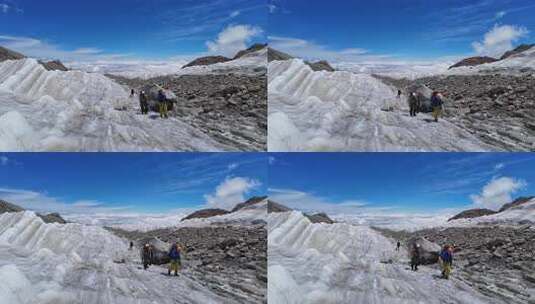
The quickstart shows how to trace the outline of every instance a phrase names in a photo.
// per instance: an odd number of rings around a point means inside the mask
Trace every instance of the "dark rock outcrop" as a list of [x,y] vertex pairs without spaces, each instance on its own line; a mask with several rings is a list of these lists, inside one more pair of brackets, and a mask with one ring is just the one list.
[[62,218],[59,213],[49,213],[51,214],[44,215],[38,214],[39,217],[46,223],[54,223],[65,224],[68,222]]
[[490,63],[495,62],[500,60],[491,57],[483,56],[475,56],[477,57],[472,57],[464,59],[448,68],[450,69],[458,67],[469,66],[475,66],[487,63]]
[[19,53],[6,48],[0,46],[0,62],[2,62],[8,60],[18,60],[26,58],[27,57]]
[[53,60],[55,61],[47,61],[49,62],[39,61],[39,62],[46,70],[51,71],[69,71],[69,69],[68,68],[64,66],[62,62],[58,60]]
[[294,57],[290,55],[274,49],[270,48],[268,48],[268,62],[275,61],[283,61],[293,59]]
[[[45,223],[53,223],[66,224],[67,222],[61,217],[59,213],[52,213],[44,215],[42,214],[36,213],[36,215],[42,219]],[[0,214],[4,213],[13,212],[21,212],[26,211],[26,209],[3,200],[0,200]]]
[[292,209],[278,203],[268,200],[268,213],[276,213],[292,211]]
[[535,199],[535,196],[530,196],[532,197],[521,197],[516,199],[512,202],[505,204],[499,209],[499,212],[502,212],[507,210],[513,208],[520,206],[530,201],[531,200]]
[[334,72],[335,70],[327,61],[323,60],[322,61],[314,62],[304,62],[309,66],[310,66],[313,71],[323,71]]
[[535,44],[523,44],[519,46],[512,50],[505,52],[500,59],[501,60],[503,60],[521,53],[530,49],[535,46]]
[[235,212],[248,207],[258,204],[267,199],[267,196],[263,196],[261,197],[254,197],[242,203],[237,204],[231,211],[231,212]]
[[222,56],[208,56],[204,57],[198,58],[191,62],[181,68],[185,68],[195,66],[204,66],[227,62],[232,60],[232,59]]
[[197,218],[210,218],[210,217],[228,214],[231,212],[221,209],[202,209],[204,210],[200,210],[196,211],[189,215],[181,219],[181,221]]
[[483,216],[490,215],[498,213],[498,212],[488,209],[471,209],[462,212],[456,215],[449,219],[447,220],[450,221],[460,219],[475,218]]
[[234,60],[241,58],[247,55],[261,50],[267,47],[267,44],[254,44],[254,45],[245,50],[243,50],[237,53],[233,59]]
[[439,245],[430,241],[424,237],[415,237],[417,238],[410,239],[407,244],[407,248],[410,256],[410,252],[414,246],[418,245],[418,248],[420,256],[420,264],[427,265],[434,264],[438,262],[438,258],[441,248]]
[[1,213],[12,212],[20,212],[25,211],[25,209],[13,204],[7,202],[3,200],[0,200],[0,215]]
[[334,221],[327,216],[327,214],[323,213],[319,213],[315,214],[303,214],[313,223],[324,223],[331,224],[335,223]]

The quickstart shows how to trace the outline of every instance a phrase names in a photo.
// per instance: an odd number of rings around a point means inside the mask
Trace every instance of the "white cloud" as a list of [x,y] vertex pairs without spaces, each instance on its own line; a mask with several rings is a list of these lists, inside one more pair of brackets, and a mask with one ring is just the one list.
[[80,201],[72,203],[67,203],[57,198],[49,196],[48,194],[31,190],[4,188],[0,188],[0,198],[9,202],[17,205],[26,209],[44,213],[54,212],[58,212],[63,215],[76,214],[114,213],[119,213],[124,212],[130,209],[130,206],[105,207],[105,204],[97,201]]
[[253,38],[260,35],[264,32],[260,27],[248,25],[232,25],[227,27],[220,33],[215,41],[207,41],[206,45],[211,53],[221,54],[228,57],[232,57],[239,51],[245,49]]
[[504,163],[499,163],[495,165],[494,169],[497,171],[502,169],[506,166],[505,165]]
[[529,31],[525,27],[510,25],[501,25],[495,24],[491,30],[484,35],[483,41],[472,43],[472,46],[477,54],[486,56],[499,57],[505,52],[513,48],[513,43],[528,35]]
[[10,6],[4,3],[0,3],[0,11],[2,11],[4,13],[8,13],[9,9],[10,11]]
[[242,13],[238,10],[231,12],[232,13],[228,16],[231,18],[234,18],[240,15]]
[[470,196],[474,204],[475,205],[480,208],[486,208],[490,209],[495,210],[499,209],[503,204],[508,203],[512,201],[512,197],[511,195],[521,189],[527,185],[525,181],[508,177],[501,177],[492,180],[484,186],[480,194]]
[[367,206],[367,203],[359,200],[349,200],[341,202],[332,202],[325,198],[319,197],[311,193],[290,189],[284,189],[272,188],[268,190],[270,198],[274,201],[282,204],[294,209],[306,212],[324,212],[332,214],[354,213],[361,212],[363,207]]
[[274,156],[270,156],[269,155],[268,160],[269,165],[274,165],[276,162],[276,158]]
[[0,156],[0,165],[4,166],[8,164],[9,160],[10,159],[6,156]]
[[239,164],[237,163],[232,163],[228,165],[228,170],[231,171],[239,167]]
[[245,201],[244,195],[256,187],[260,186],[260,182],[255,180],[243,177],[235,177],[231,178],[227,177],[221,184],[217,186],[214,194],[205,195],[206,205],[211,208],[231,209],[237,204]]
[[274,13],[278,10],[277,6],[273,4],[268,4],[268,7],[269,13],[273,14]]
[[[354,61],[362,59],[363,55],[368,55],[368,51],[360,48],[351,48],[339,50],[332,50],[326,46],[320,45],[314,42],[298,38],[274,36],[268,36],[269,43],[272,48],[288,53],[291,55],[306,59],[316,60],[320,59],[332,61]],[[374,57],[376,58],[380,56]]]
[[80,48],[73,50],[65,50],[54,44],[34,38],[26,37],[4,35],[0,35],[0,45],[21,53],[27,56],[42,59],[59,59],[64,62],[75,61],[87,61],[95,62],[93,61],[112,60],[117,61],[122,60],[131,59],[131,54],[108,54],[97,48]]
[[496,19],[500,19],[504,17],[507,13],[506,11],[500,11],[496,13],[495,18]]

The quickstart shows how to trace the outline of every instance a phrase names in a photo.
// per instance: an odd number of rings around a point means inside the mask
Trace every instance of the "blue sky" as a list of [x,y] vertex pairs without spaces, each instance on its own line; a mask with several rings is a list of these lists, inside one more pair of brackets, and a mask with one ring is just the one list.
[[[271,0],[269,26],[270,44],[301,56],[320,57],[333,60],[385,60],[389,59],[406,60],[434,60],[438,58],[464,56],[478,54],[494,56],[513,45],[523,42],[534,43],[533,34],[535,30],[535,3],[531,0],[439,0],[435,1],[413,0],[380,0],[370,1],[348,0],[315,1],[299,0]],[[510,26],[494,32],[495,27],[499,28],[503,26]],[[486,33],[490,39],[484,42]]]
[[448,209],[485,208],[496,208],[518,196],[525,195],[535,195],[535,156],[531,154],[511,153],[507,154],[491,153],[476,154],[454,153],[337,153],[332,154],[314,153],[312,154],[275,154],[271,156],[269,175],[269,192],[272,199],[302,210],[318,210],[334,213],[344,212],[349,213],[383,209],[398,212],[437,212]]
[[45,153],[0,154],[0,198],[34,210],[57,211],[66,213],[85,212],[129,212],[158,213],[183,208],[230,207],[254,195],[265,195],[267,187],[267,156],[263,154],[220,153],[216,154],[164,153],[80,153],[51,154]]
[[[262,0],[109,0],[78,1],[66,0],[0,0],[0,45],[6,45],[32,56],[43,57],[66,57],[74,59],[100,59],[127,58],[160,59],[210,52],[233,52],[244,44],[248,45],[254,42],[265,42],[265,30],[267,26],[267,13],[266,2]],[[217,37],[227,29],[243,25],[242,31],[231,31],[222,42]],[[210,50],[206,44],[211,41],[219,45],[219,49]]]

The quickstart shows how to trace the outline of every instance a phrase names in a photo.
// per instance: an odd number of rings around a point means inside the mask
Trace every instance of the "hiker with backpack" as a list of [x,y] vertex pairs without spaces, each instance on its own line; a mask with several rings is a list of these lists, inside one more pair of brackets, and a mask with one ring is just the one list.
[[148,114],[149,109],[147,96],[146,95],[144,91],[141,91],[139,95],[140,105],[142,115]]
[[178,271],[181,266],[181,254],[183,250],[182,249],[180,245],[176,241],[171,247],[169,251],[168,255],[170,259],[170,264],[168,270],[168,275],[171,275],[171,272],[174,271],[176,277],[177,275],[178,277]]
[[453,247],[450,245],[446,245],[442,250],[439,255],[439,260],[442,267],[442,278],[447,279],[449,279],[452,270],[453,254]]
[[168,118],[167,107],[167,99],[162,89],[161,88],[158,92],[158,100],[160,113],[160,117],[163,118]]
[[408,100],[410,111],[410,115],[411,117],[415,117],[417,114],[417,113],[419,106],[419,101],[416,92],[412,92],[409,96],[409,100]]
[[152,263],[153,257],[153,250],[151,246],[147,243],[148,244],[145,244],[142,250],[142,261],[144,268],[144,270],[147,270]]
[[442,95],[438,92],[434,91],[431,97],[431,105],[433,109],[433,113],[432,114],[435,121],[436,122],[438,122],[438,118],[441,116],[443,109],[443,103]]
[[418,266],[420,262],[420,245],[418,244],[414,244],[411,251],[410,256],[411,254],[411,269],[412,271],[416,271],[418,270]]

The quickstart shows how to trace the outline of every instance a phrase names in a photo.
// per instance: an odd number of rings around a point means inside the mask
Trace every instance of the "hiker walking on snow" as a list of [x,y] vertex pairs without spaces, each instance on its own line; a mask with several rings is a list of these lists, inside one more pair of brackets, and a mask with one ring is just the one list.
[[449,279],[450,274],[452,270],[453,254],[453,247],[449,245],[446,245],[442,250],[439,255],[439,260],[441,264],[442,268],[442,278],[447,279]]
[[163,91],[163,90],[160,89],[158,92],[158,100],[160,113],[160,117],[163,118],[168,118],[167,107],[167,99]]
[[134,246],[133,242],[131,241],[129,246],[129,250],[133,250],[133,246]]
[[145,244],[142,250],[142,262],[145,270],[147,270],[150,264],[152,264],[153,255],[153,251],[151,246],[147,243],[148,244]]
[[431,105],[433,109],[433,116],[435,120],[435,122],[438,122],[438,119],[441,115],[443,110],[443,102],[441,94],[438,92],[433,92],[431,99]]
[[415,117],[417,114],[417,113],[419,106],[419,102],[417,94],[414,92],[412,92],[409,96],[409,101],[410,115],[411,117]]
[[414,244],[412,249],[411,252],[411,270],[416,271],[418,270],[418,266],[420,261],[420,245],[418,244]]
[[148,114],[149,109],[147,97],[144,91],[141,91],[139,96],[140,104],[141,111],[142,115]]
[[133,89],[131,89],[131,95],[129,96],[133,97],[135,94],[135,90]]
[[178,271],[181,266],[181,255],[182,249],[178,243],[179,242],[177,242],[172,245],[168,254],[168,255],[170,259],[170,264],[168,270],[168,275],[171,275],[171,272],[174,271],[176,277],[177,275],[178,277]]
[[396,251],[399,251],[400,249],[401,244],[400,241],[397,241]]

